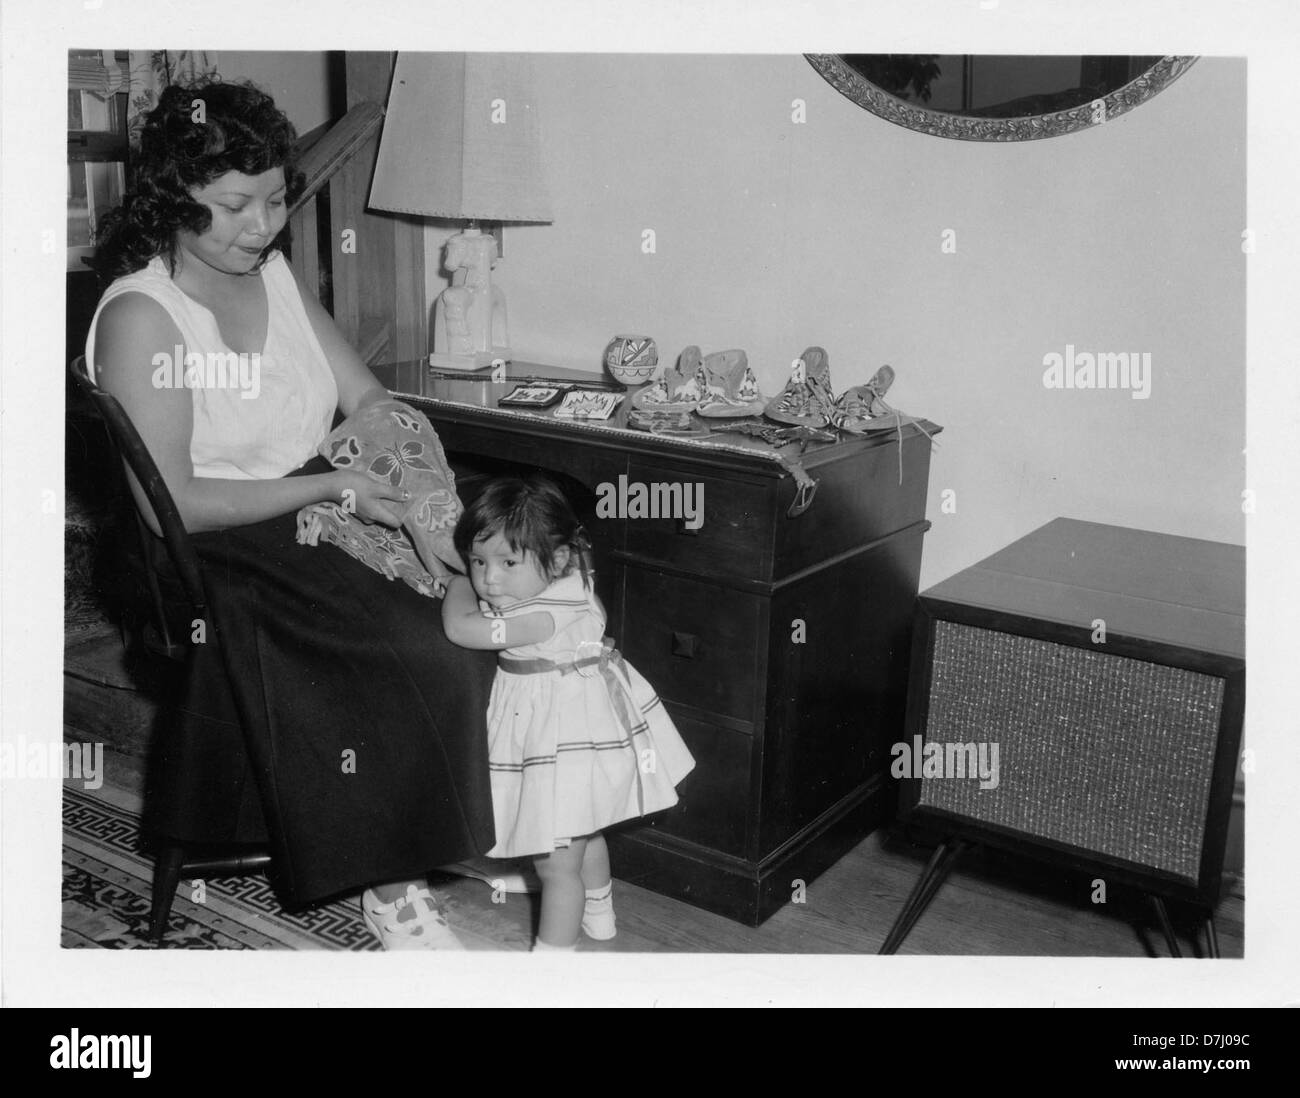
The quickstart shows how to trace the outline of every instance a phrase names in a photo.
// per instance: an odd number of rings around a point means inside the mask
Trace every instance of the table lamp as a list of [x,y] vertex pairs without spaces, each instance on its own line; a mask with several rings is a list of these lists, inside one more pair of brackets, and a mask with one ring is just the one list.
[[504,292],[492,284],[492,269],[498,259],[496,238],[480,229],[479,222],[550,222],[550,203],[541,168],[541,146],[530,59],[525,55],[465,53],[398,53],[396,61],[369,202],[374,209],[466,222],[464,229],[447,241],[444,265],[452,274],[451,285],[441,294],[435,308],[433,366],[474,371],[511,358]]

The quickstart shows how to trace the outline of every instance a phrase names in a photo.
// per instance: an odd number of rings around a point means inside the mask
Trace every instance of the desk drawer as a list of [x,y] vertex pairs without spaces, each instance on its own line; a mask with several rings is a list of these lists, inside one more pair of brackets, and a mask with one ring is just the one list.
[[767,599],[726,588],[629,566],[626,575],[623,615],[623,652],[664,699],[700,710],[748,722],[755,721],[763,692],[757,679]]
[[678,787],[679,803],[671,809],[650,816],[646,822],[649,827],[737,857],[746,856],[751,795],[753,742],[751,737],[731,730],[709,725],[673,712],[673,720],[695,761],[695,766]]
[[767,483],[700,475],[692,470],[647,464],[633,460],[629,466],[627,483],[631,491],[643,485],[648,499],[667,500],[669,491],[681,491],[677,498],[698,501],[702,490],[701,527],[691,531],[680,517],[636,517],[635,512],[628,512],[626,546],[631,553],[688,569],[699,575],[720,575],[745,579],[762,579],[770,575],[773,543],[773,482]]

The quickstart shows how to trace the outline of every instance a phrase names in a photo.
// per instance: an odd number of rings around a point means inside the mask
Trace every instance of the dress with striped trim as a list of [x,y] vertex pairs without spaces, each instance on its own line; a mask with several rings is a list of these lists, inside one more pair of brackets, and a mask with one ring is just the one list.
[[[675,787],[694,766],[694,760],[652,686],[625,661],[616,660],[604,668],[587,663],[577,669],[518,672],[498,668],[488,709],[489,763],[497,843],[488,855],[503,858],[547,854],[568,839],[592,834],[621,821],[669,808],[679,800]],[[508,660],[541,660],[566,665],[601,652],[605,626],[603,613],[578,573],[558,579],[537,596],[498,612],[503,618],[544,611],[552,615],[556,628],[549,640],[504,651]],[[621,708],[613,691],[622,689],[631,704]]]

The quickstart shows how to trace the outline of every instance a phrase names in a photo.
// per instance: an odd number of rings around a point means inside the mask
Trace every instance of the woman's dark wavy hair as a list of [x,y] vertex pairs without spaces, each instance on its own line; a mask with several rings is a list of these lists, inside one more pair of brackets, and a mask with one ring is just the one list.
[[[302,192],[303,176],[293,168],[292,157],[297,135],[292,123],[275,105],[273,99],[250,82],[225,83],[216,75],[187,85],[173,84],[162,90],[157,107],[146,115],[138,152],[133,157],[131,177],[123,202],[102,220],[95,267],[105,281],[141,269],[155,256],[162,256],[174,272],[178,231],[201,233],[211,227],[211,211],[190,197],[190,190],[205,185],[231,170],[254,176],[281,166],[285,171],[288,206]],[[258,267],[277,249],[287,252],[290,239],[288,223],[260,257]],[[203,102],[202,121],[194,121],[198,99]]]
[[[530,553],[537,559],[548,577],[555,580],[578,569],[586,585],[590,586],[589,559],[591,547],[586,534],[563,491],[554,479],[541,472],[521,477],[504,477],[493,479],[461,515],[453,534],[454,545],[467,564],[473,544],[499,532],[514,551]],[[555,567],[558,550],[563,547],[570,549],[569,563],[561,572]]]

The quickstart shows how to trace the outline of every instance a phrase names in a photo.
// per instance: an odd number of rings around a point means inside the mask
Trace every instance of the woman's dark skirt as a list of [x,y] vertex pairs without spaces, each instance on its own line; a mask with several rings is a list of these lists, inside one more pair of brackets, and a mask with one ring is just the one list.
[[[297,545],[295,514],[257,524],[193,536],[211,600],[206,642],[193,644],[180,706],[159,724],[146,795],[147,827],[158,834],[187,842],[270,841],[277,889],[286,905],[300,906],[375,883],[417,878],[433,868],[487,850],[494,844],[485,717],[495,665],[494,653],[461,649],[445,639],[439,602],[385,578],[330,545]],[[326,471],[319,458],[299,472]]]

